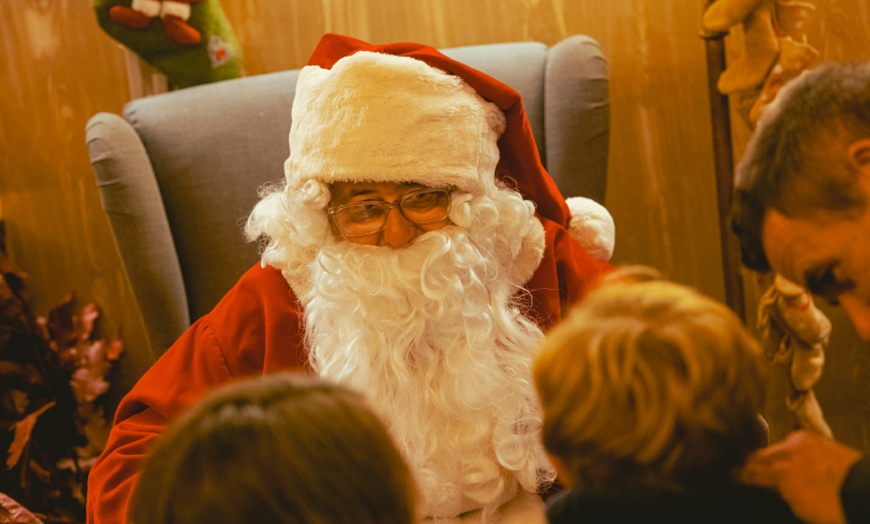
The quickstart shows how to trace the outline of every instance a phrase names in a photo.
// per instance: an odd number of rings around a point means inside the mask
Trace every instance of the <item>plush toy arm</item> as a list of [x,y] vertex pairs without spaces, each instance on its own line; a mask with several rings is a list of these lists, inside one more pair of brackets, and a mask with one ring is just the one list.
[[702,26],[705,30],[713,32],[721,32],[726,31],[732,26],[742,22],[757,8],[762,4],[764,0],[716,0],[704,12],[702,20]]
[[805,289],[777,274],[773,284],[765,293],[759,304],[759,326],[764,344],[768,349],[776,347],[776,351],[768,351],[767,355],[773,362],[786,367],[792,391],[786,398],[786,403],[799,427],[821,434],[831,436],[832,432],[823,415],[822,410],[812,388],[821,376],[825,359],[824,350],[828,343],[831,327],[830,321],[815,305]]

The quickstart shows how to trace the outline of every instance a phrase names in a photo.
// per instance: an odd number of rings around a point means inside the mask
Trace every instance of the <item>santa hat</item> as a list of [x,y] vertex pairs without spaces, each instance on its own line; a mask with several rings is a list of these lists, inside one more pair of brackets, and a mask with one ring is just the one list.
[[467,193],[485,194],[495,189],[493,175],[500,155],[496,143],[505,127],[505,118],[497,106],[486,101],[459,78],[431,67],[423,62],[405,57],[367,51],[360,51],[336,61],[330,70],[308,65],[300,71],[292,114],[292,125],[289,137],[291,154],[287,161],[286,171],[290,188],[299,187],[306,181],[414,182],[434,187],[454,186]]
[[[346,36],[326,34],[298,76],[290,136],[290,155],[284,168],[290,189],[310,180],[332,181],[416,182],[434,186],[454,186],[471,193],[486,192],[500,178],[535,204],[537,214],[565,227],[585,245],[612,245],[612,232],[574,221],[565,199],[543,167],[520,95],[513,88],[428,46],[408,42],[374,45]],[[612,224],[609,213],[602,207],[586,206],[599,222]],[[593,238],[600,231],[611,238]]]

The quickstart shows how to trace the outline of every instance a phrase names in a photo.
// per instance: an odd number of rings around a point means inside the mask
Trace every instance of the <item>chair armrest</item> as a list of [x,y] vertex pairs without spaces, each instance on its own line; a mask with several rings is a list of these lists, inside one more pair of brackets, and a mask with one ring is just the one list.
[[91,162],[94,168],[101,201],[110,223],[123,266],[128,275],[145,324],[152,355],[155,359],[177,338],[190,323],[185,287],[163,203],[147,153],[137,133],[127,121],[117,115],[99,112],[88,121],[86,128],[86,140]]

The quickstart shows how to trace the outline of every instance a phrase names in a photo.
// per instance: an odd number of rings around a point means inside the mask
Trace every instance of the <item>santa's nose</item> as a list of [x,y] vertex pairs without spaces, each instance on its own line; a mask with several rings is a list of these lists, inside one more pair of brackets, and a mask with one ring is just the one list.
[[402,248],[412,241],[418,235],[418,227],[404,217],[398,208],[391,208],[388,213],[379,244],[381,246],[388,246],[394,248]]

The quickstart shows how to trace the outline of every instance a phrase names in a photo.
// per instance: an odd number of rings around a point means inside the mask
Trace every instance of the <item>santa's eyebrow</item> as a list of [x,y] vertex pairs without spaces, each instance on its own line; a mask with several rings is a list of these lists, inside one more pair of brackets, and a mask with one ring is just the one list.
[[378,193],[374,190],[370,189],[358,189],[354,190],[343,196],[349,199],[350,198],[361,196],[367,196]]
[[[354,198],[374,196],[383,201],[383,198],[378,189],[362,187],[364,188],[351,188],[348,193],[343,196],[342,200],[348,201]],[[403,184],[412,191],[428,188],[425,185],[413,182],[408,182]]]
[[368,188],[352,188],[347,190],[347,192],[343,194],[334,196],[334,200],[342,204],[350,202],[354,200],[365,199],[375,196],[378,194],[376,190]]

